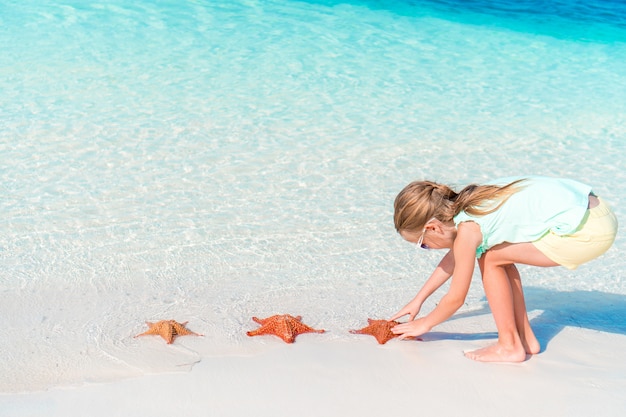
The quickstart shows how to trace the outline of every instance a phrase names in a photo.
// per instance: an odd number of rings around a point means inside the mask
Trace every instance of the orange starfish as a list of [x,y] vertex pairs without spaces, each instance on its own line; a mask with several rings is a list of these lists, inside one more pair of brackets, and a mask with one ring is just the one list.
[[162,320],[155,323],[149,322],[145,323],[150,327],[146,332],[136,335],[136,337],[147,335],[159,335],[169,344],[171,344],[176,336],[193,335],[202,336],[202,335],[191,331],[184,326],[189,322],[179,323],[174,320]]
[[373,336],[376,338],[379,344],[384,344],[391,339],[398,336],[390,331],[392,330],[390,329],[401,323],[395,321],[379,320],[368,319],[369,325],[359,330],[350,330],[350,333],[355,334],[365,334]]
[[270,334],[280,337],[287,343],[293,343],[297,335],[304,333],[309,333],[313,332],[318,333],[324,333],[326,330],[316,330],[306,325],[301,322],[301,316],[296,317],[286,314],[284,315],[275,315],[264,319],[260,319],[256,317],[252,317],[253,320],[261,325],[261,327],[253,331],[246,332],[248,336],[252,336]]

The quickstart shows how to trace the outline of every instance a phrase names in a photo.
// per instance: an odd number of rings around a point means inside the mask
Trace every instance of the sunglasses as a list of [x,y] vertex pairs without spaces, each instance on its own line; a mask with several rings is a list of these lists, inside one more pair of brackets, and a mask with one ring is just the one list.
[[431,249],[428,245],[423,243],[423,241],[425,234],[427,230],[427,224],[434,219],[436,218],[434,217],[429,220],[426,223],[422,231],[422,233],[416,244],[419,247],[426,250]]
[[424,228],[421,235],[416,244],[419,247],[423,249],[429,249],[431,248],[427,245],[423,243],[424,235],[425,237],[425,233],[427,230],[425,226]]

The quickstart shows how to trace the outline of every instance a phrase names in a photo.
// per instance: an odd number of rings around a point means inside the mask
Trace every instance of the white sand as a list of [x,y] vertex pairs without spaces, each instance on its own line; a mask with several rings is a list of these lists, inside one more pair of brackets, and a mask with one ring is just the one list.
[[[189,371],[152,375],[106,383],[89,384],[28,393],[0,395],[0,415],[4,417],[53,416],[250,416],[399,416],[407,414],[426,416],[620,416],[626,408],[626,335],[567,326],[550,339],[546,350],[521,364],[487,364],[474,362],[462,356],[462,351],[482,346],[491,342],[493,327],[489,315],[463,317],[443,324],[438,331],[428,334],[423,342],[393,340],[381,346],[370,336],[356,336],[346,339],[327,338],[325,334],[300,335],[294,344],[288,345],[272,337],[256,337],[248,341],[257,353],[244,356],[205,357]],[[156,338],[145,341],[146,347],[165,350],[174,348]],[[191,343],[189,338],[178,338],[175,343],[181,346]]]

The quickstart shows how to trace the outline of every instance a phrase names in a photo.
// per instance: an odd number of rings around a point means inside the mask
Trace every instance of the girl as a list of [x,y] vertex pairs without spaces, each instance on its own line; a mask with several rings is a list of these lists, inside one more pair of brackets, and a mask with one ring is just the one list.
[[[614,243],[617,227],[616,217],[606,203],[592,192],[591,187],[572,180],[533,176],[497,180],[483,185],[470,185],[457,193],[447,186],[429,181],[412,182],[396,196],[394,218],[396,229],[404,239],[426,249],[450,249],[414,298],[389,320],[395,320],[408,314],[409,321],[394,327],[392,331],[402,339],[421,335],[452,316],[463,304],[470,285],[476,257],[481,271],[485,293],[498,330],[497,344],[464,354],[469,358],[480,361],[499,362],[519,362],[526,359],[526,355],[540,352],[540,345],[530,326],[526,309],[520,276],[516,263],[546,267],[561,265],[572,269],[603,254]],[[424,301],[452,276],[452,280],[448,291],[433,311],[421,318],[415,319]]]

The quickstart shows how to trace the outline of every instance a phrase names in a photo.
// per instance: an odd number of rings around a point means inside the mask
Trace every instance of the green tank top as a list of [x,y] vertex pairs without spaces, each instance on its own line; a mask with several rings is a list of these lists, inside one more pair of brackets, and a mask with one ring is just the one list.
[[560,235],[572,234],[579,226],[586,212],[588,205],[588,196],[591,191],[591,187],[574,180],[535,176],[501,178],[486,184],[492,185],[505,185],[520,179],[526,179],[519,184],[520,190],[512,195],[499,209],[492,213],[482,216],[472,216],[463,211],[454,217],[455,226],[467,221],[473,221],[479,225],[483,237],[482,242],[476,250],[476,257],[480,258],[485,251],[498,244],[505,242],[513,243],[530,242],[537,240],[550,231]]

